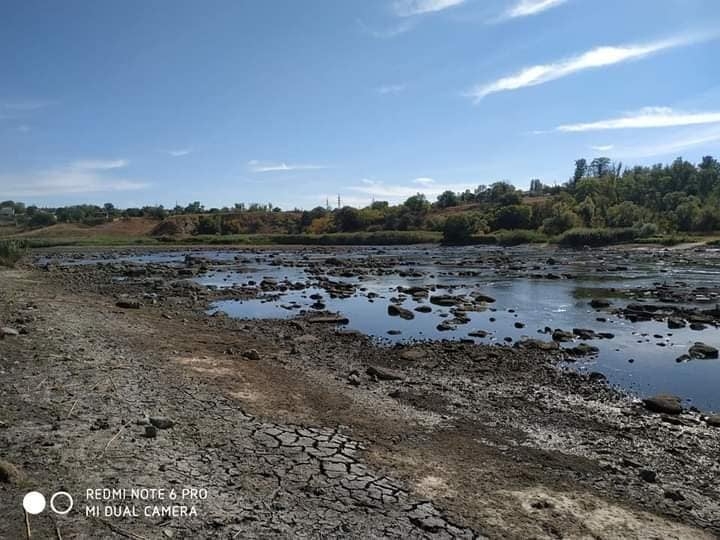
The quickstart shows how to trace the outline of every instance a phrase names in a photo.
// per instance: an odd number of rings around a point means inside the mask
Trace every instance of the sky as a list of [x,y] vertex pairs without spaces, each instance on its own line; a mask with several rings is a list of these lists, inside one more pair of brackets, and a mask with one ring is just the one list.
[[168,207],[199,200],[209,207],[254,202],[309,209],[341,197],[342,203],[361,207],[375,200],[401,201],[420,191],[432,199],[446,189],[459,191],[505,179],[524,189],[534,177],[551,184],[567,181],[576,158],[605,156],[628,165],[666,163],[679,156],[696,163],[705,155],[720,155],[720,3],[716,0],[313,0],[125,0],[121,2],[68,0],[5,0],[0,11],[0,200],[13,199],[43,206],[111,202],[120,207],[162,204]]

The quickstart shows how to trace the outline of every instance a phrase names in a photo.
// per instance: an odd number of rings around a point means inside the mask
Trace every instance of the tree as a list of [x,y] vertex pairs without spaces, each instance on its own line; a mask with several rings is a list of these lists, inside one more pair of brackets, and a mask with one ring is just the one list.
[[355,232],[361,230],[363,226],[363,224],[360,213],[357,209],[347,206],[335,211],[335,224],[340,232]]
[[424,194],[419,193],[408,198],[403,204],[404,207],[413,212],[424,212],[428,210],[430,205],[426,198]]
[[188,214],[195,214],[202,213],[204,209],[204,206],[198,201],[194,201],[185,208],[184,212]]
[[47,227],[52,225],[56,223],[56,219],[54,215],[46,212],[36,212],[30,219],[28,225],[33,228],[38,228]]
[[590,165],[590,171],[593,177],[602,178],[609,175],[612,171],[611,160],[606,157],[599,157],[594,159],[593,159]]
[[530,227],[531,215],[531,207],[524,205],[511,205],[501,207],[496,211],[493,225],[495,229],[524,229]]
[[582,158],[575,161],[575,169],[573,177],[573,181],[577,182],[586,176],[588,171],[587,160]]
[[447,190],[441,194],[437,197],[437,206],[440,208],[444,208],[457,206],[459,204],[459,200],[457,194],[451,190]]
[[472,216],[465,214],[454,214],[447,218],[443,226],[443,241],[447,243],[462,243],[467,242],[476,231],[476,223]]
[[608,209],[607,223],[611,227],[631,227],[642,222],[645,215],[645,213],[643,209],[634,203],[629,201],[625,201]]

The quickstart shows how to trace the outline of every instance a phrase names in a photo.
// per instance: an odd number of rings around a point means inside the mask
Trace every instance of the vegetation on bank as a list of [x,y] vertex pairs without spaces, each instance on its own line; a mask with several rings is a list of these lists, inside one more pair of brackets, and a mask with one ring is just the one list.
[[26,242],[22,240],[14,240],[0,240],[0,266],[12,267],[26,254],[28,247]]
[[271,204],[235,204],[231,207],[205,209],[199,201],[169,209],[155,207],[117,209],[110,202],[103,206],[81,205],[59,208],[39,208],[12,201],[0,202],[0,212],[5,224],[12,220],[15,233],[59,223],[96,228],[98,237],[76,240],[82,244],[122,244],[118,237],[101,238],[109,224],[140,217],[155,224],[143,238],[124,238],[125,243],[263,244],[349,245],[354,244],[404,244],[442,241],[447,244],[482,244],[515,245],[523,243],[555,242],[567,247],[596,246],[628,242],[675,243],[690,235],[708,235],[720,230],[720,162],[707,155],[696,165],[679,158],[669,165],[626,168],[605,158],[576,160],[573,175],[561,186],[549,186],[536,179],[532,181],[528,191],[521,191],[505,181],[459,193],[445,191],[432,203],[419,193],[396,205],[377,200],[365,208],[342,207],[334,209],[319,206],[311,210],[282,211]]

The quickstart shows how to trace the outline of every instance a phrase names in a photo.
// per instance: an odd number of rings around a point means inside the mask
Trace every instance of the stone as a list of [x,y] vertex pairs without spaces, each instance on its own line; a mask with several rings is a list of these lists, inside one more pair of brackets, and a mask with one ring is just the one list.
[[698,359],[716,359],[719,357],[719,353],[718,349],[709,345],[700,342],[696,342],[689,350],[689,354],[691,358]]
[[611,302],[605,299],[595,298],[590,301],[590,306],[595,309],[601,309],[610,307],[611,303]]
[[657,472],[647,469],[642,469],[638,472],[641,479],[648,483],[657,483]]
[[243,353],[243,357],[247,359],[256,361],[261,359],[259,352],[255,349],[249,349]]
[[653,412],[671,414],[680,414],[683,410],[680,397],[671,395],[661,394],[643,400],[644,407]]
[[670,317],[669,319],[668,317],[667,325],[669,329],[680,329],[685,327],[686,326],[686,322],[682,319],[675,317]]
[[408,320],[412,320],[415,316],[412,311],[395,305],[391,304],[387,307],[388,315],[393,316],[398,316],[403,319]]
[[19,331],[13,328],[7,327],[4,327],[0,328],[0,339],[4,338],[5,336],[9,336],[14,337],[19,335],[20,333]]
[[705,420],[708,426],[716,427],[720,427],[720,414],[713,414],[715,415],[708,416]]
[[339,316],[324,316],[322,317],[313,317],[308,319],[307,322],[314,324],[324,324],[345,325],[349,324],[349,319],[345,317]]
[[367,368],[366,372],[369,376],[373,377],[378,380],[390,381],[397,380],[403,380],[404,376],[402,373],[389,369],[372,366]]
[[176,425],[174,421],[166,417],[149,417],[149,421],[151,425],[158,429],[169,429]]
[[139,309],[140,307],[140,302],[136,301],[126,300],[121,300],[117,302],[116,301],[116,306],[123,309]]
[[147,425],[146,427],[145,425],[145,437],[148,438],[155,438],[157,435],[157,429],[155,426],[151,425]]
[[537,339],[524,339],[515,343],[514,347],[524,349],[531,349],[545,351],[554,351],[559,349],[560,347],[558,343],[554,341],[545,341]]
[[0,483],[15,484],[21,483],[24,478],[24,476],[19,469],[9,462],[4,460],[0,460]]
[[553,330],[552,337],[553,341],[562,342],[568,342],[574,340],[574,335],[570,332],[564,331],[559,329]]
[[420,305],[422,306],[417,306],[414,310],[414,311],[422,313],[428,313],[432,312],[432,308],[430,306],[424,305]]

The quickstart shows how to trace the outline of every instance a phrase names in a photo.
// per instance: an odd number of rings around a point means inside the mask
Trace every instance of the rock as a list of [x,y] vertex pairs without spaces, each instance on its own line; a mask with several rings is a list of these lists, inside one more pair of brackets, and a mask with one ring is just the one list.
[[716,427],[720,427],[720,414],[713,414],[715,415],[708,416],[705,420],[708,426]]
[[22,482],[24,477],[20,470],[11,463],[4,460],[0,460],[0,483],[14,484],[18,484]]
[[495,303],[496,299],[492,297],[479,293],[477,293],[473,295],[473,297],[477,302],[488,303]]
[[359,375],[357,371],[352,371],[348,376],[347,383],[353,386],[359,386],[361,382]]
[[691,330],[697,331],[701,331],[706,329],[708,327],[704,324],[699,322],[694,322],[689,325],[689,326]]
[[638,472],[641,479],[648,483],[657,483],[657,472],[647,469],[642,469]]
[[527,349],[531,349],[545,351],[554,351],[559,349],[560,347],[558,343],[554,341],[545,341],[537,339],[526,339],[517,342],[514,346],[516,348]]
[[601,309],[610,307],[611,303],[611,302],[605,299],[595,298],[590,301],[590,306],[595,309]]
[[573,330],[573,334],[582,340],[589,340],[596,339],[597,335],[594,331],[590,329],[574,328]]
[[415,316],[412,311],[392,304],[387,307],[388,315],[393,316],[398,316],[403,319],[408,320],[412,320]]
[[670,317],[669,319],[668,317],[667,325],[669,329],[680,329],[685,327],[686,326],[686,322],[682,319],[675,317]]
[[155,426],[151,425],[147,425],[146,427],[145,425],[145,437],[148,438],[155,438],[157,435],[157,429]]
[[653,412],[671,414],[680,414],[683,410],[680,397],[670,395],[660,394],[643,400],[644,407]]
[[602,373],[598,372],[590,372],[588,376],[591,381],[605,381],[607,380],[606,376]]
[[468,333],[469,338],[470,337],[479,338],[484,338],[488,336],[488,332],[483,330],[476,330]]
[[677,502],[685,500],[685,498],[680,491],[676,490],[666,490],[664,493],[664,497],[671,500],[675,502]]
[[525,327],[525,324],[521,322],[516,322],[515,321],[514,326],[517,329],[521,329]]
[[259,352],[255,349],[249,349],[243,353],[243,357],[247,359],[256,361],[261,359]]
[[141,305],[140,306],[140,302],[136,301],[126,300],[121,300],[117,302],[116,301],[116,306],[123,309],[139,309]]
[[457,305],[461,303],[461,299],[452,296],[446,295],[438,295],[436,296],[431,296],[429,300],[433,304],[441,306],[450,307]]
[[422,313],[428,313],[432,312],[432,308],[430,306],[424,305],[422,305],[415,308],[414,311]]
[[600,353],[598,347],[588,345],[584,343],[582,343],[577,346],[572,348],[566,349],[567,352],[573,356],[580,356],[578,357],[593,355]]
[[403,380],[404,376],[402,373],[388,369],[371,366],[367,368],[366,372],[369,376],[373,377],[378,380],[392,381],[393,380]]
[[410,349],[400,352],[400,358],[404,360],[411,361],[417,361],[425,359],[427,357],[427,353],[423,350],[419,349]]
[[574,336],[571,332],[567,332],[559,329],[553,330],[552,337],[553,341],[562,342],[568,342],[573,340]]
[[149,423],[153,426],[158,429],[169,429],[176,425],[174,421],[166,417],[149,417]]
[[0,339],[4,338],[5,336],[9,336],[14,337],[19,335],[20,333],[19,331],[13,328],[7,327],[4,327],[0,328]]
[[349,324],[349,319],[345,317],[339,316],[323,316],[321,317],[313,317],[308,319],[307,322],[314,324],[326,324],[345,325]]
[[689,349],[689,354],[692,358],[697,359],[717,359],[719,355],[718,349],[709,345],[699,342],[698,342]]

